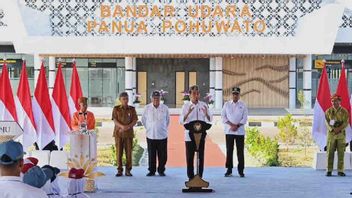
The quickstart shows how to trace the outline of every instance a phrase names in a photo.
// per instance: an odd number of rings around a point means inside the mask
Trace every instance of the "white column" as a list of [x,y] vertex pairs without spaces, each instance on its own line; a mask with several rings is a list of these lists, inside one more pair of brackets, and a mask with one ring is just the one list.
[[125,57],[125,90],[128,94],[129,96],[129,104],[132,105],[133,103],[133,58],[131,57]]
[[133,69],[132,67],[133,72],[132,76],[133,80],[132,83],[133,89],[133,93],[136,94],[137,90],[136,92],[137,83],[136,85],[137,81],[136,76],[136,58],[133,58]]
[[305,55],[305,57],[303,59],[303,90],[305,102],[304,107],[304,109],[311,109],[311,105],[312,85],[311,87],[312,81],[312,55]]
[[215,99],[215,58],[210,58],[209,71],[209,92],[213,97],[214,101]]
[[289,58],[289,109],[295,109],[296,107],[296,58],[297,57],[293,56]]
[[55,79],[56,68],[55,57],[51,56],[49,56],[49,84],[48,82],[49,89],[49,93],[51,96],[54,87]]
[[223,58],[221,57],[216,57],[215,60],[215,108],[217,109],[221,109],[223,104],[223,67]]
[[42,62],[42,58],[38,55],[40,54],[35,54],[33,55],[34,59],[34,87],[36,86],[39,75],[40,69]]

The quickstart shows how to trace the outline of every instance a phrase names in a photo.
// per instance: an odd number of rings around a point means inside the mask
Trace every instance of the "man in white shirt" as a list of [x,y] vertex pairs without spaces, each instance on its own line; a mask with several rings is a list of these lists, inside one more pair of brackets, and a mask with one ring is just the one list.
[[165,176],[165,167],[167,160],[167,146],[168,128],[170,121],[170,117],[168,107],[165,105],[160,103],[160,98],[161,96],[159,91],[154,91],[152,94],[152,103],[148,104],[145,108],[142,117],[142,122],[146,130],[148,153],[149,169],[148,167],[149,172],[146,176],[154,176],[156,171],[156,161],[158,157],[158,172],[160,176]]
[[[212,115],[208,108],[207,104],[199,100],[200,96],[199,88],[196,85],[191,87],[189,92],[190,94],[190,102],[183,105],[182,110],[180,117],[180,123],[183,125],[192,121],[199,120],[207,122],[212,122]],[[185,140],[186,150],[187,172],[188,178],[191,180],[194,176],[194,156],[196,148],[196,145],[192,143],[189,135],[189,131],[185,129]],[[203,176],[204,160],[205,138],[201,140],[199,147],[199,176],[201,177]]]
[[225,177],[229,177],[232,176],[233,160],[234,141],[236,141],[236,145],[238,164],[237,168],[239,173],[240,177],[244,177],[244,148],[245,130],[244,126],[247,122],[248,110],[244,102],[240,100],[240,88],[235,86],[232,90],[233,97],[231,101],[227,101],[224,105],[221,114],[224,125],[226,138],[226,148],[227,152],[226,159],[226,164],[227,172],[225,173]]
[[13,198],[45,198],[47,197],[46,193],[42,190],[28,185],[22,182],[20,175],[22,167],[24,162],[23,157],[24,154],[22,145],[19,142],[10,141],[1,143],[0,146],[0,197]]

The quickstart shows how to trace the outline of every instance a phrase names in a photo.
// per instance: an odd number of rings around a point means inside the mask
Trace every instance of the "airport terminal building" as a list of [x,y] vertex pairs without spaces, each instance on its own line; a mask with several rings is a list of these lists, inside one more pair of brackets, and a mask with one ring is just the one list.
[[153,90],[164,90],[168,92],[165,96],[165,102],[171,109],[182,106],[182,92],[186,91],[190,85],[199,84],[203,97],[207,92],[213,95],[216,109],[220,109],[224,101],[231,97],[231,87],[240,86],[242,90],[242,99],[252,108],[284,108],[291,109],[300,108],[298,97],[302,92],[305,100],[303,108],[310,109],[314,103],[323,60],[327,61],[329,76],[332,92],[334,91],[341,71],[341,60],[345,60],[350,91],[352,91],[352,3],[347,0],[284,0],[280,1],[268,0],[137,0],[87,0],[83,1],[71,0],[62,1],[58,0],[0,0],[0,69],[6,57],[15,94],[21,71],[22,60],[26,59],[32,93],[38,73],[43,58],[47,67],[49,87],[53,87],[57,65],[62,62],[68,92],[72,69],[72,59],[76,60],[84,94],[88,97],[90,106],[100,108],[111,108],[114,104],[119,92],[126,90],[133,101],[133,94],[140,93],[142,105],[150,101],[149,96]]

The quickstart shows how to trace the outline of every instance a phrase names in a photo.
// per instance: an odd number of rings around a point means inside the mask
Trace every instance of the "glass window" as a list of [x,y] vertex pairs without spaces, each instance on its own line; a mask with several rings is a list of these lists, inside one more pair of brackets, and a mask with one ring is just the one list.
[[26,67],[28,75],[28,79],[30,87],[31,92],[33,95],[34,87],[34,73],[33,56],[31,55],[22,54],[4,53],[0,53],[0,75],[1,75],[4,59],[6,56],[6,60],[8,68],[10,78],[11,82],[11,86],[13,90],[13,94],[16,94],[17,92],[18,87],[21,73],[22,69],[23,59],[26,60]]
[[[88,97],[90,106],[101,107],[109,107],[114,106],[115,100],[120,92],[125,89],[124,76],[124,59],[76,59],[77,68],[80,78],[83,94]],[[72,73],[72,59],[66,59],[67,63],[63,63],[64,67],[63,70],[65,78],[65,82],[70,82]],[[66,89],[69,95],[71,83],[66,83]]]

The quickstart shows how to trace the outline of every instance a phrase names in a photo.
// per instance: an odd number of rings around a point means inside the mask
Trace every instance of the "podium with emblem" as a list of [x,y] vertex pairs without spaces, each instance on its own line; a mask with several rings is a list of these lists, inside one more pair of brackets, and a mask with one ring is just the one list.
[[[76,167],[85,169],[89,169],[94,170],[97,164],[97,135],[95,130],[87,130],[87,124],[84,120],[79,126],[79,130],[71,132],[70,137],[70,148],[69,167],[71,168]],[[96,192],[96,186],[94,178],[89,178],[88,176],[85,186],[85,192]],[[89,164],[91,166],[86,168],[85,164]]]
[[199,174],[199,146],[201,141],[205,141],[206,133],[206,131],[210,129],[212,125],[203,121],[196,120],[188,123],[184,125],[185,129],[189,130],[189,135],[191,139],[192,143],[194,143],[196,147],[196,175],[189,181],[185,182],[185,186],[188,188],[182,189],[182,192],[212,192],[213,190],[209,188],[209,182],[206,181],[201,178]]

